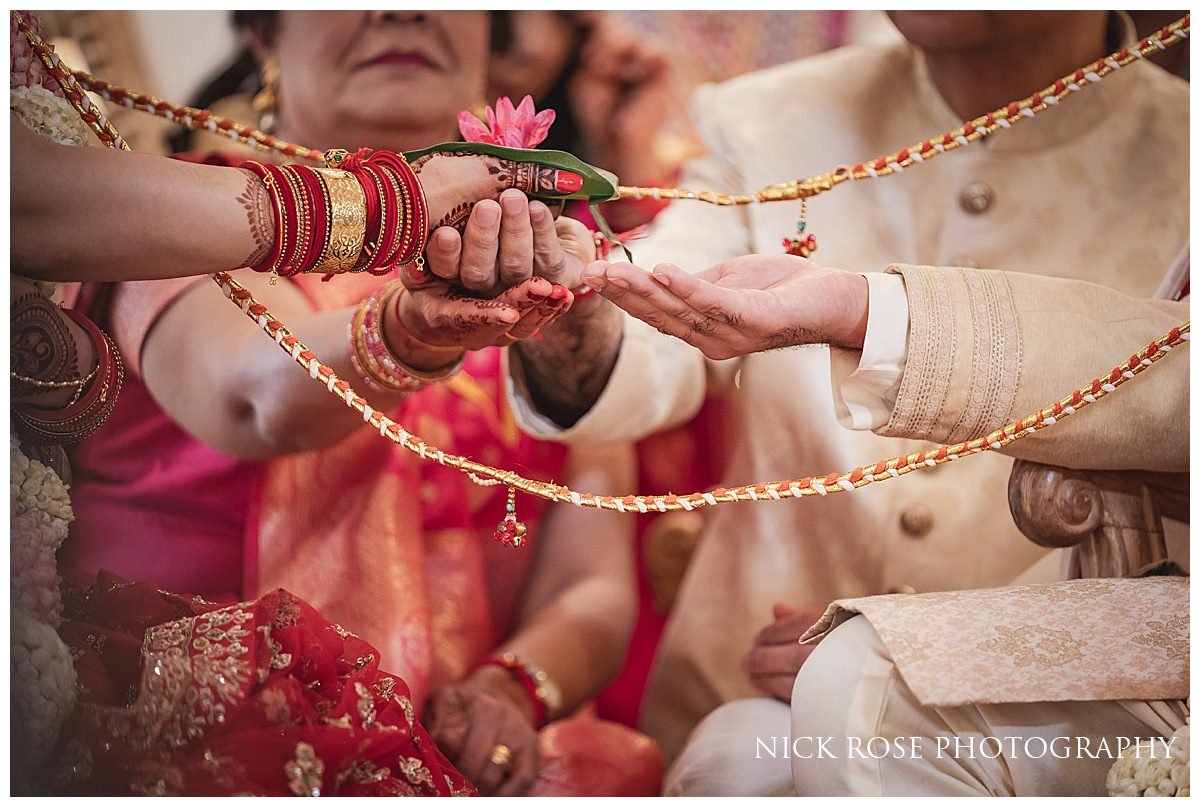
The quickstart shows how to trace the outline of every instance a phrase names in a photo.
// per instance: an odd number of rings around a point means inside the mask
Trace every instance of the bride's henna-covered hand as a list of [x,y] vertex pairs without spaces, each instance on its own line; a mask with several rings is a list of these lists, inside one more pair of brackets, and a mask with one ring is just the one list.
[[868,310],[867,280],[860,274],[822,267],[803,258],[789,255],[746,255],[719,264],[694,276],[671,264],[658,264],[651,273],[630,263],[594,262],[585,272],[582,280],[628,313],[661,331],[694,345],[712,359],[724,359],[776,348],[821,343],[857,350],[862,349]]
[[576,173],[547,166],[515,162],[490,155],[465,152],[437,152],[420,157],[411,164],[419,175],[429,207],[432,227],[449,226],[461,231],[465,229],[474,205],[481,200],[494,200],[507,188],[540,195],[568,195],[582,188],[583,177]]
[[[428,345],[440,347],[461,347],[468,350],[477,350],[492,346],[506,346],[520,339],[528,338],[559,317],[570,308],[574,298],[566,288],[541,278],[530,278],[493,299],[484,299],[462,295],[457,289],[443,282],[425,282],[414,288],[406,288],[394,306],[398,327]],[[446,365],[445,357],[441,356],[440,365]],[[436,369],[436,366],[416,369]]]

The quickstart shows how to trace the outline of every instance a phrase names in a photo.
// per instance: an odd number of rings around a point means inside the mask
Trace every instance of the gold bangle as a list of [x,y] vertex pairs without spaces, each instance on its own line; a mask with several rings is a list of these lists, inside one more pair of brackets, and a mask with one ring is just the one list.
[[339,274],[353,270],[361,255],[366,234],[366,200],[361,184],[349,172],[325,168],[314,168],[327,189],[330,214],[329,237],[315,268],[318,273]]

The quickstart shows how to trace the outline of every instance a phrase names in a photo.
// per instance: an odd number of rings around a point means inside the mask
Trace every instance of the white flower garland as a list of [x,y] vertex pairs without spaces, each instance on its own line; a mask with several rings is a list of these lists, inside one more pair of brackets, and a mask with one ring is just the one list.
[[18,436],[10,434],[11,575],[12,631],[10,646],[11,700],[18,754],[28,768],[26,775],[35,773],[51,751],[64,721],[74,708],[76,697],[76,676],[70,652],[55,630],[61,618],[62,606],[56,552],[66,536],[73,515],[66,486],[54,470],[22,454]]
[[15,604],[11,615],[10,670],[11,674],[10,695],[14,741],[14,756],[22,762],[24,776],[35,779],[54,747],[63,724],[75,706],[77,681],[74,665],[69,650],[52,627]]
[[54,470],[24,455],[20,450],[19,440],[15,434],[10,436],[11,594],[12,602],[47,624],[57,627],[61,614],[60,578],[57,571],[56,552],[66,538],[69,524],[74,518],[66,486]]
[[[71,652],[55,631],[61,619],[62,603],[56,553],[67,535],[69,523],[74,519],[67,487],[54,470],[22,453],[17,435],[10,431],[10,538],[11,582],[10,701],[13,707],[14,757],[22,763],[24,777],[35,777],[53,748],[63,723],[76,705],[77,681]],[[81,146],[90,142],[90,131],[67,100],[37,85],[10,88],[10,108],[31,130],[59,144]],[[37,283],[51,297],[55,284]]]
[[1142,741],[1124,751],[1108,772],[1106,784],[1109,796],[1159,796],[1190,797],[1190,726],[1186,724],[1173,734],[1167,752],[1163,753],[1164,742],[1158,739]]
[[67,100],[40,86],[14,87],[10,89],[10,108],[30,129],[54,142],[65,145],[84,146],[94,141],[90,130]]

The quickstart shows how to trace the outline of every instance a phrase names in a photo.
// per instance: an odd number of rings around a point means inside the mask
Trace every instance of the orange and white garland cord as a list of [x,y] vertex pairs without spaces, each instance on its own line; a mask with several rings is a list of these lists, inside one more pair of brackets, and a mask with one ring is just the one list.
[[[852,166],[842,166],[813,177],[769,185],[753,193],[734,194],[676,188],[620,186],[617,194],[624,199],[694,200],[725,206],[811,198],[844,182],[876,178],[902,172],[907,168],[977,141],[1046,111],[1119,69],[1190,37],[1190,13],[1130,47],[1121,49],[1063,77],[1033,95],[967,122],[961,127],[887,155]],[[168,102],[151,95],[133,92],[82,71],[68,72],[53,53],[54,66],[47,64],[70,98],[72,90],[80,96],[79,86],[111,102],[159,116],[190,129],[207,131],[253,147],[323,164],[323,152],[294,144],[211,112]],[[21,23],[21,27],[33,44],[36,36]],[[106,132],[100,138],[108,143],[110,135]]]
[[[380,435],[424,459],[462,471],[479,485],[502,484],[549,501],[620,512],[637,512],[691,510],[728,502],[786,499],[853,491],[865,486],[981,452],[1001,449],[1042,429],[1047,428],[1116,391],[1190,337],[1190,322],[1185,322],[1153,342],[1108,373],[1091,381],[1065,398],[981,438],[892,458],[840,473],[739,486],[689,494],[606,496],[578,492],[564,486],[524,477],[515,472],[479,463],[466,457],[445,452],[412,433],[380,411],[375,409],[330,367],[325,364],[228,273],[213,274],[213,279],[236,305],[318,382],[360,415]],[[105,144],[113,148],[129,148],[109,121],[80,88],[79,73],[72,74],[46,43],[25,25],[14,13],[17,24],[80,114]],[[280,150],[280,140],[268,145],[243,128],[219,127],[231,132],[231,138],[251,137],[260,148]],[[1188,16],[1175,25],[1186,34]]]
[[1189,37],[1191,18],[1188,14],[1140,41],[1136,46],[1119,50],[1063,77],[1039,92],[969,121],[961,127],[887,155],[852,166],[842,166],[817,176],[767,186],[754,193],[732,194],[690,190],[685,188],[623,187],[618,189],[621,198],[686,199],[724,206],[811,198],[844,182],[876,178],[902,172],[907,168],[934,158],[941,154],[976,142],[1002,129],[1008,129],[1026,119],[1030,119],[1131,63],[1145,58]]
[[465,472],[478,484],[503,484],[543,499],[586,507],[624,512],[692,510],[725,502],[771,500],[853,491],[868,485],[985,451],[998,450],[1062,420],[1110,394],[1162,358],[1175,347],[1190,340],[1190,322],[1184,323],[1150,344],[1110,372],[1091,381],[1060,401],[983,437],[884,460],[846,472],[740,486],[690,494],[607,496],[579,492],[561,485],[523,477],[515,472],[483,464],[463,456],[444,452],[369,405],[366,400],[317,357],[241,285],[224,272],[213,277],[235,304],[319,383],[353,409],[381,436],[427,460]]

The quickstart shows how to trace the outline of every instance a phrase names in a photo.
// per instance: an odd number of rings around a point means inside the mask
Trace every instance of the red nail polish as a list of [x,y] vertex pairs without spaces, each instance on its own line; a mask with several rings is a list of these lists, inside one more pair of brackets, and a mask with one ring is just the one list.
[[563,286],[556,284],[551,289],[550,298],[554,300],[564,300],[567,296],[568,290]]
[[562,193],[573,193],[579,191],[583,186],[583,177],[575,173],[563,170],[558,170],[555,185],[556,190]]

